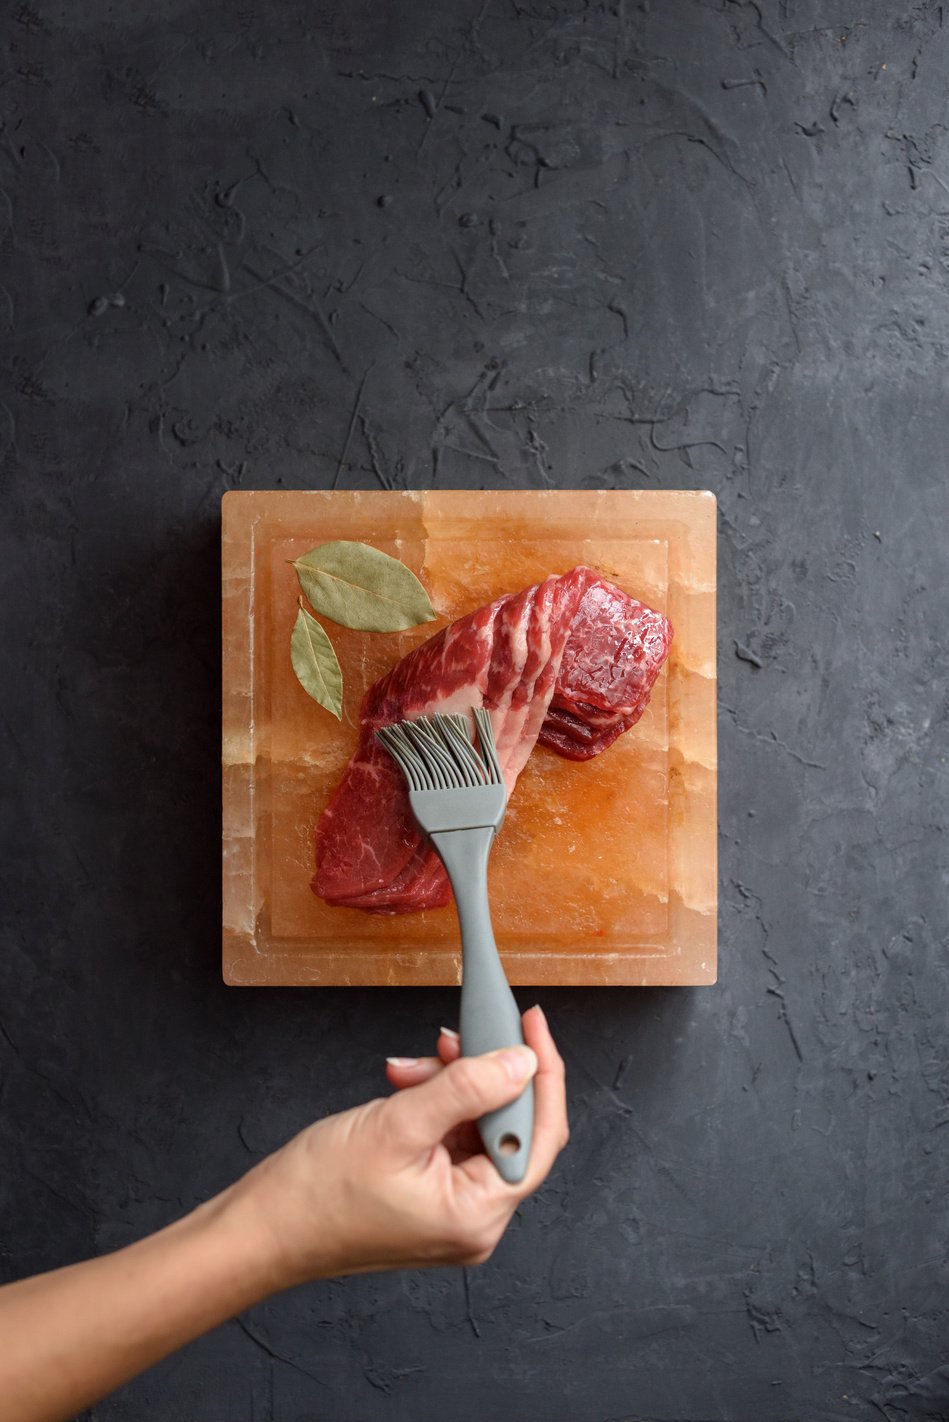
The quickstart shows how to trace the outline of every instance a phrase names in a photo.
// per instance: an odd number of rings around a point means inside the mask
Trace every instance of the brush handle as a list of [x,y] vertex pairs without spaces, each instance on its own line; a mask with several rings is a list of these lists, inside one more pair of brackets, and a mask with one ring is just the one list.
[[[463,951],[463,977],[460,1018],[462,1052],[466,1055],[477,1055],[524,1042],[520,1012],[501,965],[493,933],[487,887],[487,861],[496,830],[487,826],[432,834],[431,839],[440,856],[451,881],[460,925]],[[515,1101],[480,1118],[478,1125],[485,1150],[505,1182],[517,1185],[525,1176],[530,1155],[534,1108],[533,1081]]]

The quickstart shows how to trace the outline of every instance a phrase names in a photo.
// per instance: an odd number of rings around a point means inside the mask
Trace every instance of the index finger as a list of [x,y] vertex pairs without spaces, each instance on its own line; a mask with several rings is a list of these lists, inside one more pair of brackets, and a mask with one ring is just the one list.
[[569,1140],[564,1062],[553,1040],[542,1008],[538,1004],[525,1013],[522,1020],[525,1040],[538,1057],[538,1069],[534,1078],[534,1133],[529,1165],[524,1181],[516,1189],[524,1196],[534,1191],[548,1175],[558,1155]]

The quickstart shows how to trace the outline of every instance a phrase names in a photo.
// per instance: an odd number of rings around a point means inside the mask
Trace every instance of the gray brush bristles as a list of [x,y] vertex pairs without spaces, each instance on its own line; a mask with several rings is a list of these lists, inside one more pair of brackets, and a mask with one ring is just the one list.
[[487,784],[503,784],[490,717],[483,708],[475,708],[474,715],[477,727],[480,751],[473,745],[467,716],[460,714],[437,714],[378,728],[376,737],[401,768],[411,791],[471,788]]
[[484,708],[474,708],[474,716],[477,727],[481,753],[486,763],[489,782],[503,784],[503,776],[498,756],[492,723],[489,714]]

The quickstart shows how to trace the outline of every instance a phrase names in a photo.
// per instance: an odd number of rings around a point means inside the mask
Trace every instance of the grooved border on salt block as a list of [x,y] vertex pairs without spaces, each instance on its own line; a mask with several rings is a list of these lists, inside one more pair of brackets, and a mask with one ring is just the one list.
[[[340,937],[331,944],[278,936],[270,931],[271,879],[285,867],[272,853],[271,787],[276,765],[286,767],[285,727],[271,725],[272,678],[283,665],[265,624],[276,544],[296,539],[354,538],[389,546],[410,564],[430,538],[476,544],[481,529],[503,520],[506,539],[577,541],[576,562],[584,561],[582,542],[599,539],[665,544],[668,562],[667,612],[677,632],[655,696],[665,695],[668,881],[662,931],[632,941],[586,942],[574,949],[552,951],[527,936],[501,954],[514,985],[700,985],[717,980],[716,500],[706,491],[441,491],[230,491],[222,500],[223,976],[230,985],[317,986],[343,985],[440,986],[460,981],[460,959],[451,908],[403,917],[419,924],[420,944],[387,942],[386,921],[354,910],[339,910]],[[433,624],[408,634],[396,651],[372,651],[391,660],[438,628]],[[310,823],[300,825],[300,836],[310,841],[319,806],[314,804]],[[498,586],[492,596],[516,589]],[[335,642],[341,631],[327,624]]]

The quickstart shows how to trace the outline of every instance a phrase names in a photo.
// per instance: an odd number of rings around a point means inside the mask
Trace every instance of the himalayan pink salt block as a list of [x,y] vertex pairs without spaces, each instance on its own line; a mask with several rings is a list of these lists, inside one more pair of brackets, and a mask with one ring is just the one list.
[[[537,747],[519,779],[491,859],[490,888],[496,936],[511,983],[538,985],[691,985],[715,982],[717,938],[715,499],[710,493],[649,491],[333,492],[229,492],[223,500],[223,969],[226,982],[237,985],[442,985],[460,982],[460,944],[453,907],[389,916],[329,906],[312,893],[315,826],[356,744],[358,708],[366,687],[438,627],[501,595],[583,562],[669,617],[675,629],[672,651],[641,722],[598,758],[575,764]],[[344,671],[344,709],[340,722],[309,698],[293,674],[288,648],[300,591],[291,562],[313,546],[336,538],[368,542],[408,564],[426,586],[440,621],[399,634],[355,632],[324,621]]]

